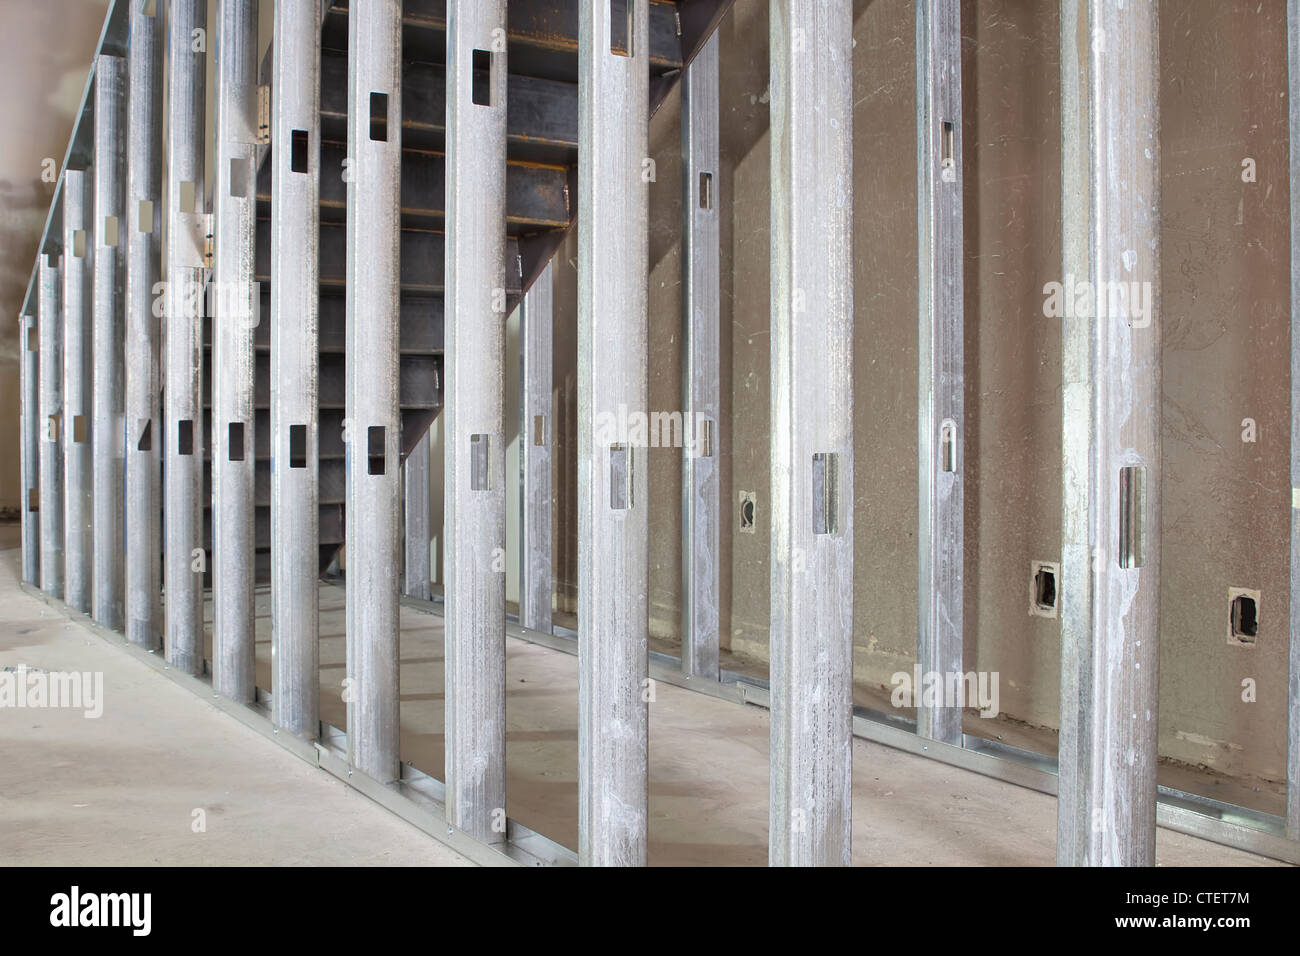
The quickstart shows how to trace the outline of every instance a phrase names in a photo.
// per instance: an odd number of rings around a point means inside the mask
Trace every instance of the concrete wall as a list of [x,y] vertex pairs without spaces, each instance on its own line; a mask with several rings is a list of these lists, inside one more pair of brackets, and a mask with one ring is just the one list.
[[[1163,244],[1164,496],[1160,743],[1162,756],[1232,774],[1284,777],[1288,558],[1288,216],[1285,12],[1282,0],[1223,2],[1166,3],[1161,27]],[[1031,563],[1060,560],[1060,322],[1043,316],[1044,284],[1060,277],[1060,157],[1058,28],[1056,4],[1003,0],[963,2],[967,360],[966,667],[999,672],[1002,712],[1034,727],[1055,728],[1058,718],[1059,622],[1029,615]],[[917,389],[914,10],[906,0],[855,2],[856,509],[855,615],[855,674],[860,690],[878,689],[916,659],[916,393]],[[760,661],[766,660],[768,603],[769,217],[767,2],[739,0],[722,25],[720,207],[723,211],[723,646]],[[658,177],[651,190],[650,409],[680,410],[681,279],[679,102],[675,94],[652,121],[650,142]],[[576,586],[576,235],[557,259],[555,374],[558,404],[557,583],[559,606],[572,611]],[[651,449],[651,634],[676,641],[680,595],[680,459],[672,449]],[[1254,648],[1228,645],[1228,587],[1261,588],[1259,639]],[[758,529],[741,534],[734,519],[740,490],[758,495]],[[1242,159],[1256,160],[1257,182],[1242,183]],[[1258,442],[1240,440],[1246,416],[1258,424]],[[1256,680],[1257,703],[1241,700],[1245,678]]]

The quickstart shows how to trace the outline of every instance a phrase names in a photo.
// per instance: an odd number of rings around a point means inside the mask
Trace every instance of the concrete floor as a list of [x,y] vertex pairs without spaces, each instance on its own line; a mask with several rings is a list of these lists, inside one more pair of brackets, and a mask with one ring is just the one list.
[[[94,865],[469,865],[469,861],[324,772],[320,771],[17,588],[17,550],[0,552],[0,668],[23,665],[48,671],[102,671],[105,701],[101,718],[89,719],[78,709],[0,709],[0,864],[81,866]],[[204,810],[206,832],[193,832],[196,809]]]
[[[3,862],[81,864],[366,863],[409,864],[463,863],[458,855],[48,608],[16,587],[17,550],[0,552],[0,666],[23,664],[54,670],[104,671],[107,704],[99,721],[72,711],[0,710],[0,843]],[[655,865],[762,865],[766,863],[768,712],[659,683],[650,713],[650,862]],[[854,863],[860,865],[1050,865],[1055,862],[1055,798],[857,739],[854,743]],[[577,659],[565,653],[508,639],[508,814],[565,846],[577,846]],[[442,618],[402,608],[402,759],[435,776],[443,776]],[[344,649],[342,589],[324,584],[321,597],[322,719],[341,728],[345,723],[341,691]],[[1161,829],[1156,852],[1160,865],[1269,865],[1269,860]],[[268,595],[259,593],[258,685],[269,686]],[[207,833],[190,831],[194,808],[207,809]]]

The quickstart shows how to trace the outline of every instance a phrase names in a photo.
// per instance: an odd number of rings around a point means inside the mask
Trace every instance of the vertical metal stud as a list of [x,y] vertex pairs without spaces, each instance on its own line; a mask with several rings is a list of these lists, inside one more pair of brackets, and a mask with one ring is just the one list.
[[91,611],[93,483],[90,427],[92,406],[91,281],[94,248],[92,179],[85,170],[66,169],[61,193],[64,255],[62,263],[63,351],[64,555],[64,601],[84,614]]
[[1064,0],[1061,5],[1063,180],[1063,274],[1067,284],[1089,283],[1098,307],[1080,314],[1067,308],[1063,322],[1063,456],[1062,655],[1057,862],[1063,865],[1154,865],[1156,808],[1160,489],[1160,329],[1156,296],[1160,287],[1158,15],[1154,0],[1130,0],[1126,3]]
[[20,318],[21,341],[20,346],[20,392],[22,459],[22,493],[21,514],[22,578],[28,585],[39,586],[40,565],[39,494],[40,444],[38,420],[39,410],[39,323],[35,314],[23,314]]
[[446,579],[446,802],[448,822],[487,843],[504,839],[505,799],[505,568],[504,371],[505,348],[506,53],[503,42],[506,0],[449,0],[447,32],[446,385],[445,525],[447,538]]
[[[918,0],[916,7],[917,98],[919,380],[918,384],[918,668],[923,675],[963,673],[963,490],[962,483],[964,419],[961,121],[961,29],[959,0]],[[917,725],[920,735],[959,746],[962,740],[962,707],[924,704],[918,694]]]
[[1287,833],[1292,840],[1300,840],[1300,0],[1287,0],[1289,106],[1291,254],[1291,481],[1292,489],[1290,583],[1290,623],[1287,758]]
[[217,13],[213,227],[214,238],[212,316],[212,452],[213,632],[212,673],[214,690],[233,700],[250,703],[255,697],[254,518],[255,439],[254,434],[254,330],[259,319],[260,297],[253,280],[256,234],[256,146],[258,117],[257,48],[258,0],[219,0]]
[[57,249],[38,257],[39,363],[39,411],[38,428],[40,436],[39,471],[40,588],[55,597],[63,597],[63,524],[61,432],[62,414],[62,386],[60,284],[59,254]]
[[161,82],[161,29],[159,17],[145,14],[139,4],[130,13],[128,56],[126,214],[122,228],[125,238],[125,562],[126,634],[130,641],[151,650],[161,647],[162,625],[161,594],[161,457],[157,431],[160,424],[159,323],[153,311],[154,288],[159,276],[161,231],[158,210],[161,201],[160,136]]
[[771,438],[772,469],[770,817],[769,862],[774,865],[847,865],[850,861],[851,804],[853,513],[852,3],[847,0],[774,0],[771,6],[771,133],[772,311]]
[[347,669],[350,682],[347,737],[350,765],[384,783],[398,778],[398,627],[401,532],[399,452],[400,418],[398,396],[401,120],[401,0],[371,0],[349,8],[348,154],[351,172],[347,193],[346,349],[347,483],[346,522],[347,556]]
[[720,499],[720,460],[717,446],[720,409],[720,240],[717,192],[719,173],[719,109],[718,36],[713,33],[684,73],[682,81],[682,138],[684,225],[683,278],[684,302],[683,434],[687,437],[682,456],[683,586],[682,629],[682,670],[687,676],[718,679],[720,574],[719,549]]
[[629,447],[629,437],[605,426],[622,412],[645,415],[648,410],[647,348],[648,204],[648,0],[627,0],[629,48],[614,51],[611,0],[587,0],[580,6],[579,63],[578,499],[579,509],[579,860],[584,865],[645,865],[647,858],[648,611],[647,447]]
[[166,266],[164,394],[165,513],[164,571],[167,662],[189,674],[202,674],[204,657],[203,577],[206,564],[202,524],[203,470],[202,404],[204,249],[207,226],[204,210],[204,149],[206,0],[170,0],[168,19],[166,157]]
[[94,88],[94,222],[92,373],[93,513],[92,615],[97,622],[116,631],[124,630],[124,531],[123,516],[124,392],[123,275],[122,232],[127,226],[124,215],[126,74],[122,57],[101,54],[96,61]]
[[552,562],[552,448],[554,437],[552,394],[553,364],[553,288],[552,265],[548,263],[521,303],[520,467],[521,471],[520,515],[520,580],[519,613],[521,627],[548,633],[552,630],[553,567]]
[[319,735],[319,445],[318,274],[320,154],[319,114],[321,6],[318,0],[281,0],[275,6],[272,157],[271,265],[271,453],[273,719],[275,725],[309,740]]
[[425,600],[430,598],[430,445],[427,432],[418,442],[403,464],[403,516],[405,549],[404,562],[404,593],[409,597]]

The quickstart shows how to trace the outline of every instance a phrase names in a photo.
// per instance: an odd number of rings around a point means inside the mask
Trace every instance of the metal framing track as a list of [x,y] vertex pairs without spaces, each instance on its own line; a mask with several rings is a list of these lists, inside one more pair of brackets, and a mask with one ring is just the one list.
[[205,53],[193,49],[192,34],[206,28],[206,0],[170,0],[168,19],[166,158],[166,266],[164,351],[164,564],[166,653],[169,664],[191,674],[202,674],[204,663],[203,577],[206,564],[202,526],[203,512],[203,330],[204,250],[207,225],[204,209],[204,165]]
[[520,369],[520,564],[519,597],[520,619],[523,626],[549,632],[552,626],[553,584],[553,530],[552,453],[555,429],[553,410],[553,268],[549,262],[521,302]]
[[719,40],[716,33],[709,38],[685,72],[681,81],[683,189],[683,267],[682,472],[682,657],[684,673],[716,681],[718,674],[720,603],[720,520],[721,452],[719,443],[721,414],[720,297],[721,267],[719,181]]
[[[959,0],[918,0],[916,7],[917,101],[919,379],[918,384],[918,612],[917,665],[921,674],[963,674],[963,560],[964,522],[962,470],[964,457],[963,278],[961,52],[961,13]],[[955,745],[961,741],[962,707],[930,704],[918,693],[918,721],[921,735]]]
[[123,472],[124,440],[123,233],[128,226],[124,215],[125,159],[126,62],[121,56],[101,54],[97,58],[94,86],[94,224],[92,374],[93,531],[92,546],[92,615],[99,623],[119,631],[125,624]]
[[851,861],[851,811],[852,609],[854,528],[853,353],[852,3],[847,0],[773,0],[771,20],[771,553],[770,660],[772,687],[769,862],[773,865],[848,865]]
[[504,822],[506,794],[505,741],[505,495],[504,384],[506,301],[506,98],[505,0],[452,0],[448,4],[447,37],[446,365],[445,528],[446,532],[445,765],[448,817],[457,827],[488,843],[501,837],[493,818]]
[[62,386],[60,285],[59,252],[55,249],[41,255],[39,266],[39,397],[38,401],[40,445],[39,482],[40,585],[42,590],[55,597],[63,596],[63,542],[62,459],[60,448],[62,413]]
[[1058,863],[1062,865],[1154,865],[1154,832],[1156,827],[1160,528],[1160,316],[1152,293],[1152,313],[1143,318],[1130,308],[1131,298],[1101,293],[1122,284],[1160,289],[1158,14],[1156,0],[1131,0],[1123,6],[1095,0],[1063,0],[1061,10],[1063,277],[1078,277],[1094,289],[1097,308],[1062,319],[1063,441],[1060,736],[1059,745]]
[[649,187],[642,160],[648,155],[648,0],[628,0],[629,55],[612,52],[612,3],[588,2],[581,4],[579,34],[578,499],[579,609],[579,858],[583,865],[645,865],[647,855],[648,647],[648,451],[607,423],[648,411],[647,351],[648,211]]
[[64,573],[65,601],[79,611],[91,611],[93,482],[92,445],[90,440],[92,364],[91,347],[91,266],[94,248],[92,238],[93,196],[86,170],[65,170],[62,194],[63,359],[64,503]]
[[258,119],[257,46],[258,0],[219,0],[217,11],[213,224],[214,244],[212,296],[209,312],[212,331],[212,430],[211,441],[213,612],[213,684],[218,692],[236,701],[251,702],[255,695],[255,581],[254,484],[255,480],[254,331],[259,319],[260,295],[253,278],[256,243],[256,144]]
[[307,739],[317,736],[319,716],[319,351],[319,299],[318,270],[320,164],[319,79],[321,5],[318,0],[280,0],[275,7],[272,153],[271,264],[271,567],[273,674],[273,720],[276,726]]
[[346,506],[348,763],[384,784],[398,779],[398,612],[401,539],[400,460],[400,418],[398,398],[401,122],[401,0],[376,0],[352,9],[349,16],[349,85],[348,142],[351,173],[347,191],[346,378],[347,501]]
[[125,238],[125,333],[124,356],[125,388],[125,621],[128,638],[145,648],[162,648],[161,562],[162,557],[160,424],[161,420],[159,367],[160,323],[152,308],[160,265],[161,237],[161,19],[138,7],[131,13],[127,64],[126,197],[123,230]]

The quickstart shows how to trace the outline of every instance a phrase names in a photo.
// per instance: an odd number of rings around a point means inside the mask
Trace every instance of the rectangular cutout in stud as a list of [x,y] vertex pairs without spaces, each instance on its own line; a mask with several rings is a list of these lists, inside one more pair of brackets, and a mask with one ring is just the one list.
[[368,474],[383,476],[386,472],[386,426],[369,426],[368,431],[367,443],[368,449]]
[[533,446],[545,446],[545,416],[536,414],[533,418]]
[[956,428],[954,422],[945,421],[941,426],[940,452],[941,470],[946,473],[954,473],[957,469],[956,461],[957,453]]
[[629,57],[634,56],[633,40],[635,7],[635,0],[610,0],[610,52],[614,55]]
[[387,142],[388,110],[389,95],[385,93],[371,91],[369,100],[370,104],[370,140],[374,141]]
[[271,144],[271,137],[272,107],[271,102],[271,89],[269,85],[259,85],[257,92],[258,96],[258,124],[255,136],[255,143],[263,145]]
[[28,327],[26,341],[28,351],[35,352],[39,352],[39,333],[37,327],[33,324]]
[[87,418],[85,415],[73,415],[73,444],[81,444],[86,442],[88,437]]
[[305,173],[309,172],[308,163],[308,157],[309,135],[308,131],[299,129],[292,129],[290,139],[291,143],[290,156],[290,164],[291,172],[298,173]]
[[76,258],[86,258],[86,230],[75,230],[73,234],[73,256]]
[[183,455],[188,456],[193,455],[193,420],[184,419],[178,421],[177,448],[178,455]]
[[695,437],[695,444],[694,453],[695,457],[713,457],[713,421],[709,419],[699,419],[697,425],[697,433]]
[[1260,592],[1252,589],[1229,587],[1229,618],[1228,643],[1234,645],[1255,646],[1259,630],[1259,606]]
[[153,202],[150,200],[140,200],[138,206],[138,229],[140,233],[150,234],[153,232],[154,222]]
[[289,468],[306,468],[306,448],[307,426],[303,424],[294,424],[289,426]]
[[1057,618],[1058,600],[1059,564],[1043,561],[1036,561],[1031,564],[1030,593],[1030,616]]
[[471,97],[473,105],[492,106],[491,88],[491,77],[492,55],[490,51],[475,48],[472,52],[472,84]]
[[244,422],[229,422],[228,427],[228,461],[245,461],[244,437]]
[[152,420],[147,418],[137,420],[137,433],[139,436],[137,443],[137,451],[144,452],[152,451]]
[[471,491],[488,491],[490,486],[489,470],[490,462],[490,434],[470,434],[470,485]]
[[247,173],[249,166],[247,160],[241,157],[232,157],[229,162],[229,195],[234,198],[247,198],[248,192]]
[[59,424],[59,417],[55,415],[48,416],[46,433],[47,441],[54,443],[58,443],[60,431]]
[[701,172],[699,175],[699,208],[703,210],[711,210],[713,207],[713,197],[712,193],[713,181],[713,174],[710,172]]
[[628,445],[621,443],[610,445],[610,507],[614,510],[629,510],[632,505],[631,470],[631,450]]
[[34,513],[39,511],[39,492],[38,488],[29,488],[27,497],[28,511]]
[[104,226],[103,245],[107,247],[116,247],[118,244],[119,221],[117,216],[107,216],[104,220]]
[[156,16],[156,0],[143,0],[141,9],[144,16],[148,17],[152,17]]
[[1145,488],[1145,468],[1141,466],[1125,466],[1120,469],[1119,483],[1119,537],[1117,558],[1119,566],[1124,569],[1142,568],[1144,561],[1143,523]]
[[941,156],[941,167],[946,170],[955,168],[955,128],[953,123],[949,121],[941,121],[941,142],[940,146]]
[[743,533],[754,534],[756,530],[756,497],[754,493],[741,490],[739,494],[739,530]]
[[813,533],[819,535],[838,533],[838,453],[815,453],[813,457],[812,481]]
[[187,214],[191,214],[196,212],[196,190],[194,182],[182,181],[179,185],[179,212]]

